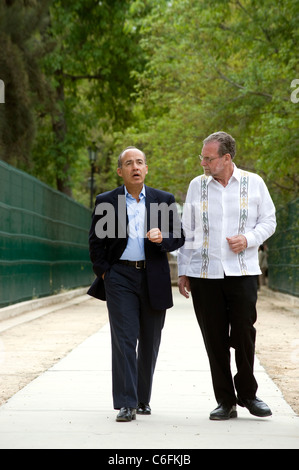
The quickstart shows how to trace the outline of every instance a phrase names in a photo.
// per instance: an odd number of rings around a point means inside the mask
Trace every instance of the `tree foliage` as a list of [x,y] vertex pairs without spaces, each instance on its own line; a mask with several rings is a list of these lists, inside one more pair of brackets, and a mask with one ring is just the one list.
[[45,13],[49,4],[48,0],[35,1],[11,0],[0,0],[0,42],[1,46],[0,63],[0,76],[5,84],[5,105],[0,105],[0,157],[14,165],[28,169],[32,168],[30,153],[37,131],[35,116],[35,108],[42,102],[47,110],[47,99],[49,91],[49,87],[40,67],[40,59],[50,49],[51,45],[45,41],[41,41],[41,35],[47,26]]
[[10,163],[24,169],[69,195],[88,191],[87,184],[89,169],[87,146],[94,145],[99,148],[97,167],[101,170],[97,177],[98,191],[104,190],[111,180],[110,160],[113,150],[115,133],[123,131],[132,120],[132,94],[135,82],[131,75],[132,70],[142,71],[143,63],[143,52],[139,45],[138,28],[128,28],[127,21],[132,2],[128,0],[47,0],[38,1],[30,0],[1,0],[0,7],[1,44],[0,75],[6,86],[6,104],[1,108],[0,121],[0,147],[1,157]]
[[[97,179],[98,190],[106,190],[105,185],[110,182],[110,161],[113,144],[112,136],[116,131],[123,130],[132,119],[131,109],[132,105],[131,98],[134,82],[131,77],[131,69],[139,70],[142,59],[136,31],[129,31],[126,27],[126,20],[131,1],[109,0],[99,2],[94,0],[54,0],[50,9],[50,25],[47,35],[56,39],[56,46],[53,52],[45,57],[43,63],[46,76],[51,79],[56,98],[56,107],[50,116],[44,116],[40,123],[40,131],[34,151],[37,174],[41,175],[46,171],[56,180],[58,189],[67,192],[85,168],[85,181],[89,170],[87,158],[87,147],[95,144],[98,148],[100,175]],[[46,165],[39,158],[40,152],[45,157]]]
[[297,158],[299,146],[298,126],[299,106],[291,101],[291,81],[299,75],[297,56],[299,0],[264,1],[246,0],[237,1],[175,0],[166,4],[162,15],[160,5],[143,22],[142,46],[147,55],[148,61],[145,69],[138,77],[138,90],[139,104],[136,108],[136,115],[139,120],[138,125],[130,129],[131,136],[137,137],[151,156],[152,179],[166,189],[176,188],[183,196],[189,180],[201,171],[196,156],[200,153],[203,138],[214,131],[223,130],[230,133],[236,138],[238,151],[235,163],[241,167],[260,172],[267,182],[274,197],[278,200],[293,198],[298,187],[298,167]]
[[98,148],[96,167],[96,192],[112,188],[117,182],[115,168],[118,153],[127,145],[137,145],[146,152],[150,168],[147,183],[171,191],[183,202],[190,179],[202,172],[197,156],[201,152],[202,140],[213,131],[223,130],[232,134],[237,140],[236,164],[246,169],[259,172],[265,179],[275,200],[282,202],[296,197],[298,185],[298,125],[299,103],[291,99],[293,79],[299,79],[298,60],[298,34],[299,0],[256,1],[248,0],[0,0],[0,77],[5,83],[5,105],[0,105],[0,158],[30,172],[49,184],[88,205],[88,181],[90,170],[87,149],[91,144]]

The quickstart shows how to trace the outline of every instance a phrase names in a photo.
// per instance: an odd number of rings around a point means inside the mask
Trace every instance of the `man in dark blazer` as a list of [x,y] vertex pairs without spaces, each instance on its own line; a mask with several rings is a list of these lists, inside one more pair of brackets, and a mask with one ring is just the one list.
[[116,421],[130,421],[136,418],[136,414],[151,414],[150,400],[153,376],[159,349],[162,329],[164,325],[166,310],[173,306],[170,272],[167,253],[176,250],[184,244],[184,237],[173,194],[147,187],[144,182],[148,170],[145,154],[135,147],[128,147],[119,156],[117,173],[124,180],[124,185],[97,196],[89,237],[90,255],[94,271],[97,277],[87,293],[107,302],[112,342],[112,366],[113,400],[114,408],[119,410]]

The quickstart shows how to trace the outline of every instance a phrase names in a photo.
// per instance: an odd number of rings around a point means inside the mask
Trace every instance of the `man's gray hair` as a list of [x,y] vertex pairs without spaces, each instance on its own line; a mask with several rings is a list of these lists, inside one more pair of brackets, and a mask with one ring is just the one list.
[[222,156],[226,154],[230,154],[232,159],[235,157],[236,153],[236,146],[235,139],[229,134],[225,132],[220,131],[218,132],[213,133],[206,138],[203,142],[204,145],[211,142],[219,142],[219,156]]
[[146,157],[145,153],[141,150],[134,146],[130,146],[126,148],[120,153],[120,154],[118,158],[118,168],[121,168],[122,166],[122,158],[126,151],[133,149],[137,150],[141,152],[144,158],[146,165]]

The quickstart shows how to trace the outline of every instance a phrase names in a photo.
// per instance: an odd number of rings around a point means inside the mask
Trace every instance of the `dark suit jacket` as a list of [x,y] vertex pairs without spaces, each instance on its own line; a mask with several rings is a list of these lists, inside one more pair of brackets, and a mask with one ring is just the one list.
[[[184,244],[184,236],[180,220],[176,210],[175,199],[172,194],[145,186],[146,198],[146,231],[158,227],[162,231],[163,237],[162,243],[158,245],[145,238],[144,243],[146,262],[146,271],[149,295],[152,308],[162,310],[172,307],[173,303],[171,287],[170,269],[166,252],[174,251]],[[89,239],[90,258],[93,264],[93,269],[97,277],[88,291],[88,294],[102,300],[106,300],[104,283],[101,276],[106,271],[119,260],[126,247],[128,238],[127,230],[128,220],[126,209],[124,185],[113,190],[96,196],[96,205],[92,217]],[[157,211],[158,204],[161,210]],[[169,231],[165,232],[168,227]],[[167,210],[171,206],[171,210]]]

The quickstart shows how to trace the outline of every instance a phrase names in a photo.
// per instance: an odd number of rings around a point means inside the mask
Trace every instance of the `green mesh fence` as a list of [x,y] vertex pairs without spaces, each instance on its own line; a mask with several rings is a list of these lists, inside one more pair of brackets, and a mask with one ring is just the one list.
[[275,234],[270,238],[268,243],[269,251],[268,266],[269,264],[269,287],[275,290],[297,296],[299,296],[299,219],[299,198],[298,198],[277,211],[277,228]]
[[88,252],[88,235],[91,219],[91,211],[60,192],[56,191],[27,174],[12,167],[0,160],[0,307],[26,300],[57,293],[64,289],[69,289],[89,285],[94,278]]

